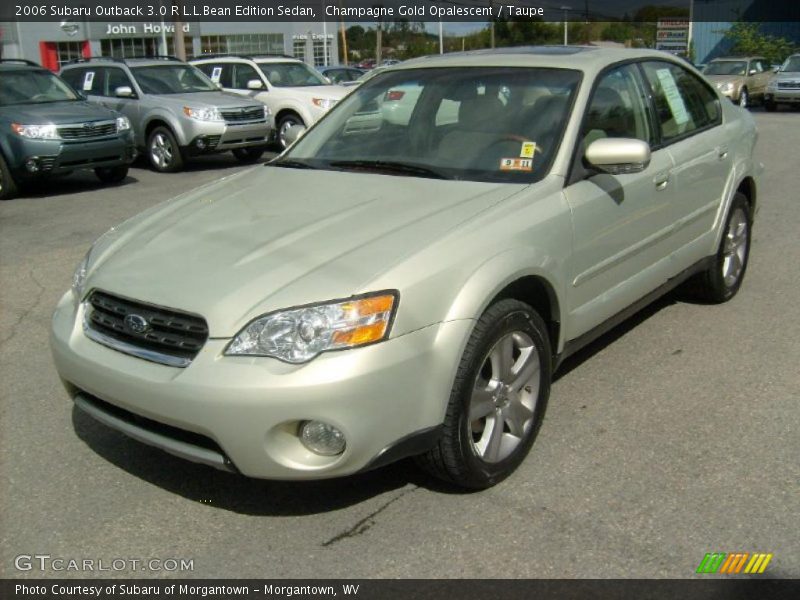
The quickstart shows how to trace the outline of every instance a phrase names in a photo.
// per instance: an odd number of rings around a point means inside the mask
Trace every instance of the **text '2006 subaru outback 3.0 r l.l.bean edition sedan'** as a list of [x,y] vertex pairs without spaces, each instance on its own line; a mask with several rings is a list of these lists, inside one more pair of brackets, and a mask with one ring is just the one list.
[[[214,182],[136,216],[98,239],[76,271],[72,290],[63,296],[53,318],[52,345],[57,368],[77,406],[102,422],[140,440],[191,460],[261,478],[306,479],[340,476],[373,468],[412,454],[431,472],[465,487],[488,487],[510,474],[528,453],[543,419],[552,374],[561,359],[661,293],[689,279],[708,301],[722,302],[735,296],[745,274],[756,198],[755,127],[751,115],[721,97],[693,68],[660,52],[565,47],[489,51],[415,60],[385,72],[356,89],[275,161]],[[395,89],[416,89],[408,121],[387,121],[376,107]]]

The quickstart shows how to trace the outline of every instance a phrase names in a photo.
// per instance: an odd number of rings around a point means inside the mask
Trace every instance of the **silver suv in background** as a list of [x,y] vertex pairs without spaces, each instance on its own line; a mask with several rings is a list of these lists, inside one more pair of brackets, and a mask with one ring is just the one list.
[[81,59],[64,67],[60,74],[70,85],[89,99],[126,115],[132,121],[137,145],[144,150],[153,168],[162,172],[174,172],[181,169],[188,158],[201,154],[231,151],[241,162],[253,162],[259,159],[266,149],[272,129],[271,111],[261,103],[224,92],[198,69],[170,56],[132,59],[97,58]]
[[776,76],[767,86],[764,105],[766,110],[771,112],[776,110],[780,104],[784,104],[796,107],[800,107],[800,53],[789,56],[778,71]]

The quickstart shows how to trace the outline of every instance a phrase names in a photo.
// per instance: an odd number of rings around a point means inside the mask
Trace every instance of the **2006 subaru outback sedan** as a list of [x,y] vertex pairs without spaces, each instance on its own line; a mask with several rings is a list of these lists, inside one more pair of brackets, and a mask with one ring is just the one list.
[[[79,409],[132,437],[187,459],[261,478],[308,479],[347,475],[414,454],[434,474],[468,488],[490,487],[512,472],[527,454],[542,423],[552,375],[560,360],[659,294],[690,278],[708,301],[722,302],[734,297],[745,275],[760,167],[752,162],[756,133],[752,116],[725,100],[690,66],[659,52],[561,47],[486,51],[415,60],[388,71],[355,90],[275,161],[215,182],[137,216],[100,237],[76,270],[72,290],[63,296],[53,318],[52,345],[57,367]],[[382,120],[378,104],[397,89],[418,88],[410,119],[402,125]]]

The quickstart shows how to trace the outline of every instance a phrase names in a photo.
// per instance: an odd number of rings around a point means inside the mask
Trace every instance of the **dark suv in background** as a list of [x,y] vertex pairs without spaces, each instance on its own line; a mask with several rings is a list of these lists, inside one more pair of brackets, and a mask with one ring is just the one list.
[[137,155],[130,120],[117,112],[90,103],[55,74],[30,61],[15,59],[0,59],[0,199],[10,199],[17,193],[19,184],[26,180],[55,175],[66,175],[77,169],[92,169],[101,181],[111,183],[122,181],[127,175],[129,165]]

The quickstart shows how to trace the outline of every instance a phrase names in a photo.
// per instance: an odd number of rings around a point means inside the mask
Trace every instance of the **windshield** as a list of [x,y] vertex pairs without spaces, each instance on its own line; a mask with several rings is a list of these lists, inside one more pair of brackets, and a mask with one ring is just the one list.
[[388,174],[466,180],[529,183],[543,178],[558,147],[580,77],[578,71],[534,68],[431,68],[386,72],[368,81],[342,100],[332,112],[298,141],[283,158],[272,164],[297,167],[380,172]]
[[800,55],[792,56],[787,59],[781,68],[781,72],[800,72]]
[[317,72],[304,63],[300,62],[288,62],[286,63],[263,63],[259,64],[262,71],[271,85],[278,87],[304,87],[311,86],[328,85],[328,82]]
[[723,75],[744,76],[746,73],[747,65],[747,61],[720,61],[711,63],[704,69],[704,74],[709,75]]
[[3,71],[0,81],[0,105],[39,104],[66,101],[73,101],[81,99],[68,85],[51,72],[28,69]]
[[181,65],[162,65],[131,68],[131,70],[137,82],[144,92],[148,94],[178,94],[213,91],[218,91],[217,87],[199,70],[193,66],[180,64]]

